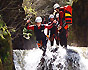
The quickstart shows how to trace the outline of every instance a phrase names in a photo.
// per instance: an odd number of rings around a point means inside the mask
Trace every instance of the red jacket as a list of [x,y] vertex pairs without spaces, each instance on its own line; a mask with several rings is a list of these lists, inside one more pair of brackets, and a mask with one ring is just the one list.
[[[42,24],[40,24],[44,26],[44,30],[46,28],[51,29],[53,27],[53,23],[50,25]],[[28,24],[27,29],[30,30],[34,30],[34,26],[36,25],[34,25],[29,26]],[[40,29],[42,27],[40,26],[37,28]]]
[[51,29],[53,27],[53,23],[50,25],[41,24],[39,27],[37,25],[33,25],[29,26],[28,24],[27,29],[30,30],[34,30],[34,31],[36,38],[37,42],[39,40],[43,40],[47,37],[46,36],[44,33],[44,29],[46,28]]

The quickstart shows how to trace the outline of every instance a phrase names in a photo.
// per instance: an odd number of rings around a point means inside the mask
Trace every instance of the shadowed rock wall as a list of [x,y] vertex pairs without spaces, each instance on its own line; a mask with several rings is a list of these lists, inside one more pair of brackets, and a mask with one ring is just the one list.
[[76,2],[74,2],[72,7],[73,9],[73,26],[72,26],[74,34],[75,40],[75,41],[78,45],[79,46],[88,46],[88,0],[79,0]]

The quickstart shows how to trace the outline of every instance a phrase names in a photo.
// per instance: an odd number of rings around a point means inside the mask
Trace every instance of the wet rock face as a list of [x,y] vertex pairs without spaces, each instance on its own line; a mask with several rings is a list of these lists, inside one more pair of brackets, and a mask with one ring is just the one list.
[[88,11],[88,1],[86,0],[79,0],[76,2],[74,2],[72,8],[73,6],[73,28],[76,39],[76,44],[77,42],[78,46],[88,46],[88,42],[87,44],[88,40],[88,19],[87,21],[88,17],[88,13],[87,15]]
[[52,53],[51,51],[52,57],[51,58],[48,56],[42,57],[38,66],[37,65],[37,70],[59,70],[57,69],[62,70],[80,70],[80,62],[79,64],[80,57],[77,51],[76,53],[74,50],[70,49],[66,49],[66,51],[64,50],[62,51],[66,52],[63,57],[63,55],[60,54],[63,54],[57,51]]

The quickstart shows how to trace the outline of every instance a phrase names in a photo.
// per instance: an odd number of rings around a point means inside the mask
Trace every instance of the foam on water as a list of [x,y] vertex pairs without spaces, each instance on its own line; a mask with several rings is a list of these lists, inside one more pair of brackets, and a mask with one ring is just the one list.
[[[48,45],[45,58],[46,65],[48,68],[51,62],[52,66],[52,69],[55,70],[70,70],[68,69],[73,70],[88,70],[88,58],[85,58],[83,55],[83,50],[77,47],[70,46],[66,47],[69,49],[67,50],[65,49],[60,46],[57,46],[55,43],[53,47],[50,47],[50,42],[48,41],[47,47]],[[40,62],[40,59],[41,61],[43,51],[38,48],[33,48],[35,49],[27,50],[13,50],[14,62],[16,70],[37,70],[37,67]],[[57,48],[55,47],[59,47],[59,49],[55,52],[51,52],[51,50]],[[88,50],[84,51],[86,52],[85,56],[88,56],[88,52],[87,52]],[[72,66],[72,67],[68,65],[71,64]],[[69,62],[70,61],[72,62]]]

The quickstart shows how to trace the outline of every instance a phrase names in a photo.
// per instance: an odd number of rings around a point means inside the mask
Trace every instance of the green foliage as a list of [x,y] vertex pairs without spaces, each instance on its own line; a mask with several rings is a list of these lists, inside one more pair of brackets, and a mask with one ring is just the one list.
[[0,63],[2,63],[1,59],[0,58]]
[[70,1],[65,3],[68,5],[71,5],[72,7],[73,0],[68,0]]
[[73,0],[73,2],[77,2],[79,0]]
[[[12,56],[11,55],[12,53],[11,52],[12,51],[11,48],[12,48],[10,44],[11,38],[9,34],[6,35],[3,35],[5,39],[4,39],[0,36],[0,63],[3,63],[3,68],[4,70],[11,70],[11,69],[4,69],[7,68],[7,66],[9,66],[10,65],[11,66],[11,63],[12,63]],[[6,66],[6,65],[8,65]]]
[[30,39],[30,35],[31,37],[32,35],[30,32],[33,30],[27,30],[25,27],[23,30],[23,37],[27,39]]
[[[5,39],[6,34],[7,35],[11,36],[10,32],[8,30],[6,25],[3,20],[0,19],[0,37],[3,39]],[[1,16],[0,15],[0,17],[1,17]]]
[[10,54],[12,53],[9,53],[11,49],[10,48],[9,40],[11,40],[10,37],[11,39],[11,35],[7,28],[6,24],[2,19],[0,14],[0,63],[4,62],[2,63],[6,64],[8,64],[6,63],[11,64],[11,59],[10,61],[11,57]]
[[35,17],[37,13],[34,8],[33,9],[31,5],[33,4],[29,2],[31,1],[29,0],[24,0],[23,5],[24,11],[25,9],[25,14],[28,14],[26,16],[27,18],[33,16],[31,15],[35,15]]
[[23,30],[23,33],[26,33],[28,31],[25,27]]
[[30,14],[31,13],[35,15],[36,15],[37,11],[36,13],[35,10],[30,7],[25,6],[24,9],[26,13],[26,14]]
[[[32,2],[31,4],[30,0],[24,0],[23,5],[24,11],[25,9],[26,18],[24,19],[28,20],[27,19],[32,17],[32,15],[34,19],[34,15],[35,17],[37,13],[33,7],[32,9]],[[27,39],[31,39],[30,38],[32,35],[31,31],[32,33],[32,30],[27,30],[25,27],[23,30],[23,37]],[[32,20],[33,22],[33,19]]]

